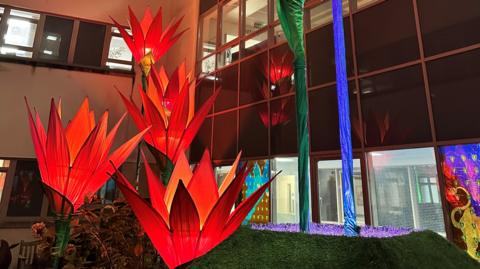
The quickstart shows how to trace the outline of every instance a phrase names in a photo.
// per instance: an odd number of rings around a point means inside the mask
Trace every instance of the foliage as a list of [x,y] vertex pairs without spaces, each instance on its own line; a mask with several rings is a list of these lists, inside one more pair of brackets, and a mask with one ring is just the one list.
[[[113,268],[117,269],[148,268],[157,268],[161,266],[157,254],[134,215],[129,205],[122,200],[118,200],[111,204],[102,204],[98,198],[84,205],[76,214],[72,216],[70,240],[63,256],[63,268],[67,269],[74,268]],[[40,268],[51,262],[51,250],[54,245],[54,224],[37,223],[32,226],[32,231],[35,236],[42,240],[37,255],[37,262]]]

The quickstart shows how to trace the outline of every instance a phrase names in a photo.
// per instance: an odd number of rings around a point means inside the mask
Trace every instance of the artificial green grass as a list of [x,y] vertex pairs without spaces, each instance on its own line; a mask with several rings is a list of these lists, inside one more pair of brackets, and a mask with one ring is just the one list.
[[186,268],[257,268],[323,268],[327,269],[338,268],[353,269],[370,268],[395,269],[399,268],[446,269],[461,269],[480,268],[480,264],[471,258],[463,251],[437,234],[431,231],[417,232],[404,236],[389,238],[355,238],[287,233],[253,230],[242,227],[232,236],[209,253],[189,264]]

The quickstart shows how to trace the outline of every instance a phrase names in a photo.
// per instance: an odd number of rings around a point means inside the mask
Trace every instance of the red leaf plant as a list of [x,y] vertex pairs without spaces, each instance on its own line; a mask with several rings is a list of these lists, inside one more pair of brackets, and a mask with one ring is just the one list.
[[218,188],[210,159],[209,151],[205,151],[198,166],[192,171],[184,154],[180,155],[167,186],[165,187],[149,166],[143,155],[151,200],[151,204],[144,200],[121,173],[117,173],[116,179],[119,187],[126,199],[130,204],[140,223],[169,268],[175,268],[205,254],[231,235],[235,231],[269,186],[273,178],[255,192],[235,208],[232,213],[232,208],[240,193],[245,179],[250,172],[245,164],[235,175],[241,154],[238,155],[230,171],[225,177],[222,184]]
[[86,198],[90,199],[96,192],[109,178],[108,173],[112,173],[114,169],[110,163],[114,163],[117,167],[121,165],[136,147],[148,129],[147,128],[122,145],[110,154],[110,151],[119,127],[126,115],[124,115],[107,135],[108,111],[103,114],[97,125],[95,121],[94,114],[90,109],[88,100],[86,97],[77,113],[64,129],[61,120],[61,105],[56,106],[52,98],[48,127],[48,131],[46,132],[36,111],[34,116],[26,99],[30,129],[35,152],[37,157],[42,182],[45,186],[45,190],[51,207],[57,214],[66,216],[75,211],[83,204]]
[[179,155],[187,149],[190,145],[215,101],[218,91],[208,99],[199,110],[195,113],[194,102],[190,99],[193,99],[195,87],[191,87],[191,76],[185,72],[185,62],[175,70],[169,78],[163,68],[158,72],[152,69],[152,76],[150,76],[148,86],[146,92],[139,88],[139,93],[141,97],[143,106],[144,112],[131,101],[121,93],[120,94],[125,105],[135,124],[139,130],[143,130],[148,126],[152,126],[145,136],[144,139],[148,144],[163,154],[171,161],[175,163]]
[[182,35],[186,30],[179,33],[177,31],[183,18],[173,20],[164,30],[162,23],[162,11],[161,7],[153,18],[151,9],[147,8],[141,21],[137,18],[129,6],[129,21],[131,32],[131,36],[124,27],[119,24],[115,19],[111,18],[115,25],[118,29],[131,52],[136,62],[141,66],[143,74],[148,77],[152,65],[160,59],[173,45]]
[[[286,53],[280,56],[272,53],[270,57],[270,61],[269,65],[266,61],[263,65],[263,71],[264,77],[268,79],[271,83],[264,83],[260,89],[260,91],[264,99],[268,99],[271,94],[282,95],[291,91],[292,87],[291,78],[294,72],[292,64],[293,60],[293,55],[290,53]],[[260,117],[264,126],[268,127],[271,123],[272,128],[273,127],[283,124],[289,120],[290,98],[283,98],[271,104],[270,112],[271,116],[269,118],[268,110],[265,109],[259,112]]]

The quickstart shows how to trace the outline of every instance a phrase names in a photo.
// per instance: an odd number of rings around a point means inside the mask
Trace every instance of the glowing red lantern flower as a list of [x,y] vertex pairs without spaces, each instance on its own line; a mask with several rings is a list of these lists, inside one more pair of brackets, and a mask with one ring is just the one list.
[[142,21],[140,22],[129,6],[129,21],[132,35],[128,34],[127,30],[123,27],[115,20],[111,18],[117,28],[131,51],[136,62],[139,63],[144,74],[148,76],[152,65],[156,62],[167,52],[186,30],[176,34],[179,26],[183,18],[172,21],[164,30],[162,23],[162,9],[160,8],[154,18],[149,7],[146,9]]
[[108,173],[115,171],[110,163],[120,166],[135,148],[148,129],[142,131],[110,154],[110,150],[119,127],[125,116],[125,114],[107,135],[108,112],[104,113],[98,124],[95,124],[94,114],[89,108],[88,98],[84,100],[78,112],[64,129],[62,125],[60,104],[57,108],[52,98],[48,128],[48,132],[46,132],[40,120],[39,114],[35,111],[35,119],[27,102],[27,107],[29,114],[29,124],[42,181],[46,188],[46,192],[50,199],[52,208],[58,215],[67,215],[81,206],[86,198],[91,198],[96,192],[109,178]]
[[219,188],[218,188],[208,152],[206,150],[200,162],[193,173],[184,154],[180,155],[166,189],[148,165],[148,161],[144,160],[151,199],[151,205],[143,199],[139,195],[122,174],[118,173],[117,183],[124,196],[131,206],[139,221],[155,247],[169,268],[175,268],[205,254],[231,235],[241,224],[244,219],[260,198],[268,187],[273,179],[270,180],[245,200],[231,212],[242,188],[244,181],[249,172],[246,165],[235,175],[240,156],[239,154],[232,167]]
[[132,117],[138,129],[143,130],[147,126],[152,126],[144,138],[147,143],[166,156],[173,162],[175,162],[179,154],[187,149],[193,140],[208,113],[213,105],[218,92],[211,96],[195,114],[194,107],[192,100],[195,88],[191,87],[190,76],[185,71],[185,65],[183,64],[168,78],[163,68],[159,73],[154,70],[146,93],[141,89],[139,89],[144,110],[143,115],[140,109],[133,102],[120,93],[123,101],[129,113]]

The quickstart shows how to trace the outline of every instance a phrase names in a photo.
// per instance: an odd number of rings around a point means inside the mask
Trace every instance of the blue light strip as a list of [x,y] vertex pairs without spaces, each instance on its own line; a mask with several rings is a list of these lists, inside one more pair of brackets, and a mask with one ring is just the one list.
[[335,58],[336,68],[337,95],[339,120],[340,140],[342,160],[342,182],[343,200],[344,222],[344,231],[346,236],[358,236],[359,233],[356,221],[356,215],[354,199],[353,184],[353,163],[350,120],[348,84],[346,66],[345,44],[343,20],[342,0],[332,0],[333,25],[334,29]]

